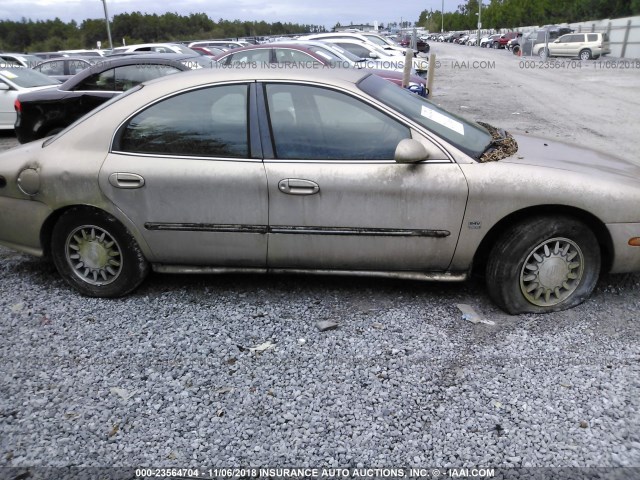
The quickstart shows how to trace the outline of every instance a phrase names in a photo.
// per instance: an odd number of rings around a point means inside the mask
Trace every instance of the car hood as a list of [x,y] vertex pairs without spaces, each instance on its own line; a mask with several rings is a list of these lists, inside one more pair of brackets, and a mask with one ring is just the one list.
[[597,151],[558,141],[522,134],[512,133],[518,145],[517,153],[500,161],[500,162],[535,166],[600,176],[606,176],[625,177],[640,182],[640,164],[625,160]]

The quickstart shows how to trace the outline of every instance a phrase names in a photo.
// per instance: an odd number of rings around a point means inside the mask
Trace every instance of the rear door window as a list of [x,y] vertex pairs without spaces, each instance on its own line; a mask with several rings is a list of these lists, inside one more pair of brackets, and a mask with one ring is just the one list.
[[177,73],[181,71],[175,67],[169,65],[155,64],[137,64],[118,67],[115,68],[115,90],[120,91],[125,91],[143,82],[171,74]]
[[226,85],[200,89],[182,93],[156,103],[131,118],[119,131],[113,149],[125,152],[179,156],[214,157],[234,157],[247,158],[249,154],[248,129],[248,85]]
[[115,91],[115,69],[110,69],[90,76],[76,86],[75,90],[80,91]]

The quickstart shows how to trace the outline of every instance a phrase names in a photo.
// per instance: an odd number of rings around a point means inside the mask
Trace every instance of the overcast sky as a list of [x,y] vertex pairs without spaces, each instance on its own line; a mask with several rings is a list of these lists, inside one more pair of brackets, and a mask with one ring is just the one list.
[[[184,15],[192,13],[205,13],[214,20],[222,18],[226,20],[264,20],[271,23],[275,21],[322,25],[332,27],[337,22],[348,24],[372,23],[376,20],[385,24],[389,22],[402,20],[417,21],[421,10],[428,9],[441,10],[442,0],[401,1],[387,0],[352,1],[336,0],[321,0],[313,2],[306,0],[278,0],[267,2],[256,0],[183,0],[173,1],[143,0],[107,0],[108,16],[136,11],[161,14],[169,11]],[[19,20],[23,18],[38,20],[52,19],[57,17],[66,22],[73,19],[79,22],[88,18],[103,18],[104,14],[101,0],[0,0],[0,20]],[[445,0],[445,10],[452,10],[456,8],[458,1]]]

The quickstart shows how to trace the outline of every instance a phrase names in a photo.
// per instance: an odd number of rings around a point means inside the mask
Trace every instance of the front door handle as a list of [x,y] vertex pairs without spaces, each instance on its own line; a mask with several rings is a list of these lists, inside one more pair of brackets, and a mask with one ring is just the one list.
[[319,185],[313,181],[302,179],[291,178],[281,180],[278,184],[278,189],[283,193],[293,195],[312,195],[318,193],[320,189]]
[[113,186],[117,188],[126,189],[134,189],[144,187],[145,181],[143,177],[137,174],[133,173],[127,173],[119,172],[117,173],[112,173],[109,177],[109,183]]

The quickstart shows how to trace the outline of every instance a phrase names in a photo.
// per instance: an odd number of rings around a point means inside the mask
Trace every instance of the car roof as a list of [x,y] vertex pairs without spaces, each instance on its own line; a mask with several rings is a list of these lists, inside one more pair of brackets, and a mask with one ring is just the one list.
[[307,53],[311,53],[308,45],[301,43],[291,41],[293,42],[282,42],[262,44],[251,45],[230,50],[221,53],[214,56],[214,60],[222,60],[230,55],[240,53],[244,51],[249,51],[258,49],[260,50],[278,48],[289,48],[307,52]]
[[63,57],[59,57],[44,59],[37,65],[39,65],[46,63],[56,62],[63,61],[82,61],[87,63],[94,64],[98,62],[105,60],[100,57],[74,56],[70,56],[66,57],[62,56]]
[[373,74],[365,69],[340,68],[336,67],[318,68],[295,68],[289,69],[262,67],[253,68],[244,66],[236,68],[220,68],[195,70],[178,75],[171,75],[145,82],[148,87],[169,92],[195,87],[212,83],[270,81],[282,82],[293,81],[323,83],[351,88],[362,79]]
[[133,55],[110,57],[106,57],[90,67],[80,72],[62,84],[59,89],[66,90],[70,90],[86,78],[97,73],[113,68],[122,66],[146,64],[161,64],[174,67],[180,70],[189,70],[188,66],[184,65],[181,61],[200,58],[200,55],[195,56],[186,54],[135,54]]

